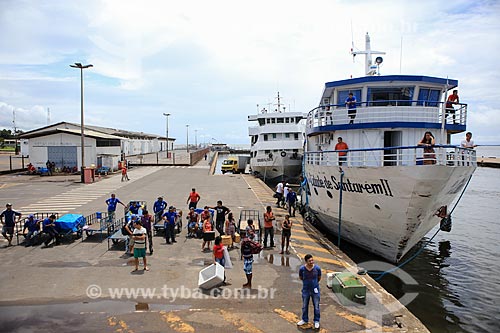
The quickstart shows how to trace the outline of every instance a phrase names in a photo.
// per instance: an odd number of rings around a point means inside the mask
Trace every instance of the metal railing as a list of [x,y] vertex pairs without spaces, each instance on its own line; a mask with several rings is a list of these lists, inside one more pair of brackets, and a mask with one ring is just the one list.
[[[467,118],[467,104],[459,103],[453,104],[453,109],[444,109],[444,102],[434,102],[414,100],[409,101],[405,100],[386,100],[382,101],[361,102],[357,103],[356,114],[354,121],[355,124],[360,124],[386,122],[416,122],[441,123],[443,119],[443,109],[446,124],[456,124],[465,125]],[[348,115],[348,110],[344,104],[331,104],[329,105],[322,105],[311,110],[308,114],[306,126],[309,128],[331,125],[340,125],[349,124],[351,119]]]
[[[477,166],[476,159],[476,153],[473,149],[463,148],[451,145],[436,145],[432,147],[434,152],[424,152],[424,146],[405,146],[374,148],[324,151],[310,152],[305,152],[305,164],[327,166],[368,167],[395,166],[430,165],[461,166]],[[347,154],[344,156],[339,156],[343,153]]]

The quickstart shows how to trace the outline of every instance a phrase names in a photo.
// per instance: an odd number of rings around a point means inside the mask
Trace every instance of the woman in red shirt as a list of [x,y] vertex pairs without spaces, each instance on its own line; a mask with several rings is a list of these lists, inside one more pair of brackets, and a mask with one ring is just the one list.
[[[213,247],[213,256],[214,264],[218,263],[223,267],[225,267],[224,249],[224,245],[222,244],[222,240],[221,236],[217,236],[214,243],[215,243]],[[224,270],[224,279],[223,284],[225,284],[226,276]]]

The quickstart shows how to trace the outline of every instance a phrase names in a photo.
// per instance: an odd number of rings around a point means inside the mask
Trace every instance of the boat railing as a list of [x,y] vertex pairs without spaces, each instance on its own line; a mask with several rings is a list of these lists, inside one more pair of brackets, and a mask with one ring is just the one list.
[[[443,115],[446,124],[455,124],[466,125],[467,115],[467,104],[459,103],[453,103],[453,109],[444,107],[444,102],[416,100],[379,100],[377,101],[361,102],[357,103],[356,112],[354,123],[359,124],[387,122],[413,122],[442,123]],[[330,125],[342,125],[349,124],[351,119],[348,114],[348,110],[345,104],[330,104],[319,106],[309,112],[307,119],[307,128],[311,128]]]
[[304,155],[305,163],[310,165],[333,166],[362,167],[401,166],[423,165],[460,166],[477,166],[475,150],[451,145],[435,145],[432,152],[424,152],[424,146],[403,146],[376,148],[358,149],[338,150],[307,152]]

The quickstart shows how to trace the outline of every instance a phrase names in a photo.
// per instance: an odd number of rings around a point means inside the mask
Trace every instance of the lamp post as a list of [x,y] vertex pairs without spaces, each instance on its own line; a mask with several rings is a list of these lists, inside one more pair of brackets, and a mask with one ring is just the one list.
[[172,114],[168,113],[163,113],[163,114],[166,118],[166,157],[168,161],[169,156],[168,154],[169,150],[168,145],[169,147],[169,141],[168,136],[169,132],[168,127],[168,117]]
[[186,137],[187,153],[189,153],[189,125],[186,125],[187,137]]
[[84,65],[80,64],[82,63],[75,63],[74,65],[70,65],[70,67],[77,68],[79,68],[81,72],[81,182],[84,183],[84,165],[85,161],[84,160],[85,156],[84,151],[84,145],[85,141],[84,136],[84,122],[83,89],[83,70],[94,66],[92,64]]
[[197,131],[199,130],[195,129],[194,132],[195,130],[195,144],[196,150],[198,146],[197,143]]

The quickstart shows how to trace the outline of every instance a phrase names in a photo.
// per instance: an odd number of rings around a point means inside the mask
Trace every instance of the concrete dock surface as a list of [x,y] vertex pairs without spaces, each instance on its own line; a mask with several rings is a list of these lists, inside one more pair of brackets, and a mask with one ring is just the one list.
[[[229,250],[233,268],[226,270],[227,285],[201,292],[198,288],[198,272],[212,263],[212,253],[201,252],[201,240],[186,238],[187,230],[183,229],[175,244],[167,245],[161,236],[154,237],[154,254],[147,256],[149,271],[133,272],[133,259],[124,254],[123,249],[112,248],[108,251],[106,238],[101,242],[98,235],[50,248],[15,246],[1,249],[6,242],[3,238],[0,244],[2,292],[0,298],[0,324],[3,332],[82,332],[291,332],[314,331],[311,327],[296,327],[301,315],[301,282],[298,277],[298,270],[306,253],[311,253],[324,273],[321,282],[321,332],[428,332],[424,325],[393,297],[367,275],[359,276],[368,289],[366,305],[342,306],[334,293],[326,287],[326,273],[336,271],[357,271],[357,267],[346,255],[339,251],[320,233],[298,215],[293,220],[291,255],[279,255],[281,233],[275,234],[276,248],[265,250],[254,256],[252,290],[240,288],[246,281],[239,249]],[[184,211],[184,226],[187,210],[186,199],[193,186],[202,197],[198,206],[215,206],[218,199],[233,212],[237,222],[241,209],[255,209],[264,212],[265,206],[271,205],[279,222],[287,212],[275,207],[273,193],[263,182],[249,175],[209,175],[209,165],[202,161],[193,167],[178,167],[168,166],[132,168],[129,173],[130,182],[120,182],[121,175],[110,175],[90,185],[83,185],[69,178],[57,183],[20,177],[0,176],[1,202],[13,202],[13,208],[26,214],[38,211],[54,211],[87,215],[99,211],[106,211],[105,201],[112,192],[126,204],[131,200],[146,200],[150,211],[157,197],[162,194],[168,204]],[[122,206],[118,206],[118,217],[123,216]],[[310,319],[314,315],[310,304]]]

